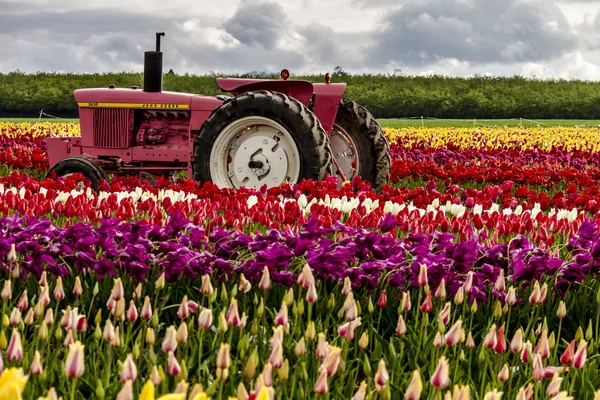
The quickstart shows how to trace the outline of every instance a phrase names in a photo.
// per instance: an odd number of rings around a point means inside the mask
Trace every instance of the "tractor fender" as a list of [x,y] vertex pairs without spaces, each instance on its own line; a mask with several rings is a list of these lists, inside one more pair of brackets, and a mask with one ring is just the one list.
[[303,80],[295,80],[285,81],[281,80],[259,79],[225,78],[216,78],[217,84],[221,90],[232,93],[237,96],[245,92],[260,90],[279,92],[296,99],[307,107],[313,94],[313,83]]
[[336,119],[337,113],[339,107],[346,87],[346,83],[318,83],[313,84],[315,96],[312,111],[320,121],[325,131],[329,134],[333,128]]

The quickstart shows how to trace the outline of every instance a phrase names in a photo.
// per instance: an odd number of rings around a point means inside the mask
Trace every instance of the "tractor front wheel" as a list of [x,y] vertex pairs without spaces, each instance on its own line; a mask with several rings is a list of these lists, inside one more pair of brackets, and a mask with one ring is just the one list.
[[331,133],[330,140],[337,170],[337,176],[342,179],[351,180],[359,174],[363,180],[370,182],[373,189],[379,191],[389,180],[390,175],[391,159],[389,152],[389,144],[380,125],[366,108],[347,98],[343,98],[339,106],[334,126]]
[[[60,161],[51,168],[47,174],[47,178],[54,172],[57,177],[67,177],[77,173],[80,173],[91,182],[91,188],[98,193],[99,189],[99,183],[103,180],[109,181],[105,172],[94,162],[84,157],[70,157]],[[84,189],[83,181],[78,184],[79,191]]]
[[332,158],[328,137],[315,115],[300,102],[279,92],[262,91],[246,92],[231,99],[215,110],[211,116],[204,124],[195,140],[192,161],[193,176],[195,180],[202,182],[210,181],[222,188],[236,188],[241,187],[254,188],[279,186],[286,182],[293,184],[305,179],[324,180],[327,174],[333,175]]

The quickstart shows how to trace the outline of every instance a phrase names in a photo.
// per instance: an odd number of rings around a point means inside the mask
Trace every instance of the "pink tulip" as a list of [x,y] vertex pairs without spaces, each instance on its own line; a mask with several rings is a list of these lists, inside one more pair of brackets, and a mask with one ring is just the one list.
[[216,364],[217,368],[224,369],[226,369],[230,367],[230,344],[221,343],[217,356]]
[[499,381],[504,382],[508,381],[509,377],[509,371],[508,364],[504,364],[504,365],[498,376]]
[[33,360],[32,361],[30,367],[30,373],[33,375],[41,375],[43,371],[43,369],[42,365],[39,351],[35,351]]
[[151,316],[153,315],[151,306],[149,296],[145,296],[144,302],[142,307],[140,317],[146,320],[148,320],[153,317]]
[[283,302],[279,311],[275,318],[275,324],[284,326],[287,325],[288,321],[288,310],[287,303]]
[[587,342],[583,340],[582,339],[579,343],[578,347],[574,355],[574,358],[572,366],[577,369],[583,368],[587,358]]
[[129,354],[123,363],[122,368],[119,375],[121,382],[125,382],[129,380],[135,381],[137,374],[137,368],[135,362],[133,361],[132,354]]
[[442,279],[436,290],[435,294],[434,294],[436,298],[441,299],[445,299],[447,294],[446,292],[446,288],[445,281],[446,280]]
[[264,291],[270,289],[271,285],[270,274],[268,268],[265,266],[262,273],[261,279],[259,283],[259,288]]
[[542,333],[540,338],[534,350],[534,352],[540,354],[542,358],[542,359],[546,359],[549,357],[550,353],[549,345],[548,341],[547,332],[545,329]]
[[404,335],[407,333],[407,329],[403,318],[401,314],[400,313],[398,320],[396,330],[396,334],[398,334],[400,336]]
[[419,263],[419,272],[418,276],[417,281],[419,287],[423,287],[427,285],[428,283],[428,274],[427,267],[426,265],[421,263],[420,265]]
[[465,344],[467,348],[474,348],[475,346],[474,340],[473,339],[472,334],[473,333],[469,332],[467,337],[466,344]]
[[117,395],[116,399],[114,400],[132,400],[134,399],[133,394],[133,389],[132,385],[133,385],[132,381],[126,381],[121,389]]
[[230,326],[238,326],[240,322],[240,319],[238,309],[238,304],[236,299],[232,298],[230,305],[227,312],[225,316],[227,323]]
[[318,358],[325,358],[328,352],[328,348],[329,346],[327,342],[323,333],[322,332],[318,334],[318,340],[317,347],[315,353]]
[[442,336],[440,332],[438,331],[435,336],[434,339],[433,343],[434,347],[439,348],[441,348],[444,342]]
[[561,356],[560,359],[561,364],[567,365],[571,365],[573,362],[574,357],[575,353],[575,340],[572,340]]
[[78,378],[82,376],[85,370],[84,357],[84,346],[78,340],[69,346],[69,350],[66,358],[65,365],[65,370],[67,374],[70,378]]
[[384,289],[381,294],[377,302],[378,307],[383,308],[387,305],[387,294],[385,289]]
[[214,293],[214,289],[211,283],[209,275],[203,275],[202,277],[202,281],[201,292],[202,294],[209,297]]
[[389,375],[386,366],[385,362],[382,358],[378,364],[378,368],[375,375],[374,379],[375,383],[375,388],[378,393],[382,393],[384,390],[386,385],[389,380]]
[[[305,263],[302,270],[301,275],[300,273],[296,282],[300,285],[305,289],[309,289],[311,282],[313,285],[316,283],[313,275],[308,263]],[[347,295],[347,293],[343,295]]]
[[281,342],[276,342],[270,356],[269,361],[274,368],[277,369],[281,368],[283,366],[284,360],[282,344]]
[[138,316],[138,314],[137,309],[133,300],[130,300],[130,305],[127,311],[126,316],[127,320],[130,322],[134,322],[137,320]]
[[117,302],[124,297],[124,288],[122,283],[121,278],[118,278],[114,280],[114,284],[111,292],[111,296],[110,297],[116,302]]
[[521,328],[519,328],[516,332],[510,344],[511,351],[514,353],[517,353],[521,351],[523,346],[523,332]]
[[189,316],[188,297],[189,296],[185,295],[182,301],[178,310],[177,314],[180,319],[184,319],[188,317]]
[[12,285],[10,280],[6,280],[4,283],[2,291],[0,292],[0,296],[2,299],[7,300],[12,299]]
[[544,378],[544,368],[542,358],[540,354],[534,353],[533,358],[533,367],[532,376],[534,380],[534,381],[538,382]]
[[176,335],[176,331],[175,327],[172,325],[167,328],[161,347],[161,349],[166,353],[168,353],[174,351],[177,347]]
[[430,381],[433,386],[439,389],[442,389],[448,386],[450,382],[449,377],[449,364],[446,358],[443,355],[439,360],[437,367]]
[[341,348],[334,346],[329,346],[326,356],[321,365],[318,369],[323,369],[327,371],[327,376],[332,376],[336,373],[341,362]]
[[515,289],[516,288],[513,287],[509,288],[507,293],[506,300],[505,299],[507,305],[511,306],[515,305],[517,302],[516,294]]
[[485,348],[492,349],[496,347],[497,341],[496,329],[497,329],[495,324],[493,324],[490,328],[484,339],[483,344]]
[[448,331],[445,335],[444,339],[446,344],[446,345],[451,346],[455,345],[459,342],[460,338],[460,334],[462,325],[462,321],[459,319]]
[[410,293],[408,292],[403,292],[402,305],[402,311],[405,312],[409,311],[411,307]]
[[494,347],[494,352],[497,353],[505,353],[507,349],[507,347],[504,332],[504,327],[502,326],[501,325],[499,329],[498,327],[496,344]]
[[198,303],[194,301],[190,300],[187,304],[188,307],[190,312],[195,313],[196,313],[199,311],[200,307]]
[[315,285],[312,281],[311,283],[310,281],[308,291],[306,297],[307,302],[311,303],[315,303],[318,299],[318,296]]
[[421,379],[419,370],[414,370],[411,379],[404,395],[404,400],[419,400],[423,387]]
[[504,292],[506,287],[505,279],[504,274],[504,270],[500,268],[500,272],[498,277],[494,286],[494,289],[499,292]]
[[347,322],[339,327],[338,330],[338,334],[342,337],[347,339],[348,340],[353,340],[354,336],[354,332],[357,327],[361,325],[361,319],[360,317],[352,321]]
[[198,317],[198,327],[201,329],[209,329],[212,324],[212,310],[204,308],[203,307]]
[[175,376],[179,375],[181,371],[181,368],[172,350],[168,352],[167,371],[170,375]]
[[83,290],[79,276],[77,276],[75,280],[75,286],[74,284],[73,294],[76,296],[80,296],[83,292]]
[[560,386],[562,382],[563,378],[559,377],[558,374],[554,374],[554,375],[550,383],[547,388],[546,392],[546,396],[550,398],[555,397],[560,391]]
[[350,277],[345,277],[344,282],[344,284],[341,292],[343,296],[346,296],[352,291],[351,282],[349,278]]
[[23,356],[23,349],[21,341],[21,336],[18,330],[14,328],[11,336],[7,351],[7,358],[11,361],[20,361]]
[[432,302],[432,294],[430,290],[426,295],[424,300],[420,307],[420,310],[425,313],[431,312],[433,307]]
[[29,306],[28,299],[28,295],[27,290],[24,290],[17,304],[17,306],[21,311],[25,311],[28,307]]
[[444,307],[440,312],[438,315],[437,320],[442,322],[445,326],[449,322],[451,313],[451,302],[446,302]]
[[326,394],[328,391],[327,379],[328,377],[327,372],[324,368],[319,375],[313,389],[317,394]]
[[56,300],[63,300],[65,296],[65,294],[61,276],[57,278],[56,286],[53,292],[53,295]]

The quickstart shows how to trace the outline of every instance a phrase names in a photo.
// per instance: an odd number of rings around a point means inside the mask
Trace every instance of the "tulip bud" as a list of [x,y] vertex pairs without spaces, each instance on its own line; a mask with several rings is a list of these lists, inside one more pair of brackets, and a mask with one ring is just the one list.
[[21,321],[22,319],[21,310],[20,310],[16,307],[14,307],[12,311],[10,316],[10,320],[9,320],[11,325],[18,325]]
[[188,317],[189,316],[188,297],[187,295],[184,295],[183,299],[178,310],[177,314],[180,319],[184,319]]
[[240,281],[238,287],[241,292],[246,293],[250,290],[252,286],[250,282],[246,279],[243,273],[242,273],[240,277]]
[[21,341],[21,336],[19,331],[15,328],[13,328],[11,338],[8,347],[7,352],[7,356],[10,361],[21,361],[23,354],[23,349]]
[[140,315],[142,319],[149,320],[152,316],[152,310],[150,302],[149,296],[145,296],[143,305],[141,310],[141,314]]
[[424,264],[420,263],[419,266],[419,272],[417,280],[418,286],[421,287],[428,285],[428,275],[427,266]]
[[179,375],[181,371],[181,368],[173,352],[174,351],[169,351],[168,354],[168,358],[167,371],[170,375],[175,376]]
[[113,300],[118,302],[118,301],[124,297],[124,289],[121,278],[118,278],[114,280],[114,284],[111,292],[111,296],[110,296]]
[[43,371],[43,369],[42,365],[39,351],[35,351],[33,359],[30,366],[30,373],[33,375],[41,375]]
[[161,349],[166,353],[168,353],[174,351],[177,347],[176,332],[175,327],[172,325],[167,328],[161,347]]
[[115,330],[110,319],[107,319],[104,329],[103,334],[104,340],[108,341],[106,342],[111,342],[115,336]]
[[327,378],[328,378],[326,370],[322,370],[318,377],[313,389],[317,394],[326,394],[328,391]]
[[378,364],[378,368],[374,378],[376,391],[381,394],[384,390],[388,381],[389,381],[389,376],[386,367],[385,360],[381,359]]
[[221,333],[225,333],[228,329],[228,326],[226,318],[224,312],[222,312],[219,314],[218,321],[218,329]]
[[84,348],[85,346],[81,344],[82,343],[78,341],[73,343],[69,347],[69,349],[65,363],[65,370],[68,376],[72,378],[77,378],[82,376],[85,370],[84,359]]
[[63,300],[65,296],[65,294],[61,276],[57,278],[56,286],[53,292],[53,294],[54,298],[58,301]]
[[164,272],[160,274],[155,284],[155,288],[159,291],[163,289],[165,286],[165,274]]
[[135,381],[137,374],[137,368],[135,363],[133,360],[132,354],[129,354],[126,358],[122,366],[121,370],[119,374],[119,378],[121,382],[125,382],[129,380]]
[[47,325],[46,321],[42,321],[42,322],[38,331],[38,336],[40,340],[45,341],[47,340],[49,332],[48,331],[48,323]]
[[97,383],[97,384],[95,392],[97,397],[101,400],[103,400],[105,397],[105,391],[102,384],[102,380],[98,378]]
[[474,348],[475,346],[474,340],[473,339],[472,334],[473,333],[469,332],[467,337],[466,342],[465,344],[467,348]]
[[441,299],[445,299],[446,297],[446,292],[445,279],[442,279],[434,295],[435,295],[436,298]]
[[593,337],[593,328],[591,319],[590,318],[586,332],[586,340],[590,342]]
[[133,400],[133,385],[132,381],[128,380],[124,384],[122,388],[117,395],[117,396],[115,400]]
[[255,375],[256,371],[256,366],[258,362],[258,354],[256,348],[255,348],[248,359],[245,366],[244,371],[244,377],[248,379],[252,379]]
[[289,376],[289,362],[286,358],[283,363],[281,368],[279,368],[277,372],[279,380],[283,382],[287,380]]
[[99,292],[99,286],[98,282],[96,282],[94,287],[93,290],[93,296],[96,296]]
[[401,314],[400,313],[398,320],[396,330],[396,334],[398,334],[400,336],[404,335],[407,333],[407,329],[403,318]]
[[316,330],[315,326],[314,321],[310,321],[308,324],[307,329],[305,333],[305,336],[308,341],[311,341],[315,338],[316,334]]
[[297,357],[301,357],[305,352],[305,344],[304,337],[302,337],[297,343],[294,349],[294,352]]
[[410,294],[409,292],[403,292],[402,303],[401,309],[405,312],[409,311],[411,307]]
[[147,344],[152,347],[154,345],[155,341],[155,332],[153,328],[149,327],[148,327],[146,331],[146,336],[145,340],[146,344]]
[[563,378],[559,377],[558,373],[555,373],[550,383],[547,388],[546,393],[546,397],[551,398],[557,396],[560,391],[560,386],[563,379]]
[[496,301],[495,304],[493,312],[493,315],[495,319],[500,319],[502,316],[502,307],[499,301]]
[[419,369],[413,371],[412,376],[406,391],[404,395],[404,400],[419,400],[423,387],[421,379]]
[[464,290],[463,286],[460,286],[454,297],[454,303],[457,305],[459,305],[463,303],[464,299]]
[[83,293],[83,290],[79,276],[77,276],[75,280],[74,288],[73,290],[73,294],[78,297],[79,296]]
[[0,294],[0,297],[2,297],[2,299],[7,300],[12,299],[12,288],[11,281],[9,280],[5,280],[3,288]]
[[438,360],[438,365],[430,381],[433,386],[439,389],[443,389],[449,385],[449,364],[446,358],[443,356]]
[[259,283],[259,288],[264,291],[268,290],[271,286],[270,275],[269,269],[265,266],[263,269],[261,279]]
[[120,332],[120,328],[118,325],[114,330],[114,336],[110,342],[110,345],[115,348],[120,346],[120,335],[119,330]]
[[381,294],[378,301],[377,302],[378,307],[383,308],[385,308],[387,304],[387,294],[385,289],[384,289]]
[[367,348],[369,343],[369,339],[367,333],[365,332],[364,331],[359,340],[359,346],[362,350],[363,349]]
[[577,369],[583,368],[587,358],[587,351],[586,353],[587,346],[587,342],[583,340],[581,340],[575,353],[572,366]]
[[183,344],[187,342],[188,336],[188,329],[187,325],[183,322],[182,322],[179,327],[177,331],[176,338],[177,343],[179,344]]
[[138,313],[137,309],[133,300],[130,300],[130,304],[128,309],[127,311],[127,315],[126,317],[129,322],[134,322],[136,321],[138,317]]
[[567,314],[566,307],[564,301],[561,300],[557,311],[557,316],[561,319],[563,319]]
[[315,303],[318,299],[318,297],[315,285],[312,281],[311,283],[310,281],[308,291],[306,297],[306,301],[310,303]]
[[[341,292],[343,296],[347,296],[352,290],[352,286],[349,277],[346,276],[344,279],[344,284]],[[600,301],[599,302],[600,304]]]
[[158,385],[161,383],[162,379],[160,374],[156,365],[154,365],[151,372],[150,380],[154,385]]
[[[4,330],[0,330],[0,348],[3,350],[7,348],[8,344],[8,342]],[[0,358],[1,360],[1,356]]]
[[508,381],[509,377],[509,369],[508,364],[504,364],[504,365],[498,376],[499,381],[504,382]]

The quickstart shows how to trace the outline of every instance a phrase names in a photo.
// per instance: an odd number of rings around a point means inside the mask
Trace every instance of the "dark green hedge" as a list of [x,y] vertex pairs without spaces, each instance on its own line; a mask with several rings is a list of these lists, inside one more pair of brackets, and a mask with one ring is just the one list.
[[[488,77],[456,78],[438,76],[418,77],[380,75],[344,75],[334,76],[333,82],[347,82],[346,96],[365,106],[378,118],[394,118],[422,116],[440,118],[473,118],[484,119],[507,118],[554,119],[600,119],[600,82],[557,80],[536,80],[519,77],[497,78]],[[72,92],[75,88],[106,87],[110,82],[120,87],[143,86],[143,75],[139,73],[85,74],[68,74],[46,73],[28,74],[14,72],[0,75],[0,117],[36,117],[41,109],[48,113],[63,117],[77,117],[77,111]],[[213,95],[221,93],[215,82],[216,74],[204,76],[165,74],[163,84],[164,90]],[[321,83],[324,77],[320,76],[293,76],[292,79],[305,79]],[[278,76],[258,75],[257,77],[274,78]],[[252,75],[234,75],[238,77],[248,77]]]

